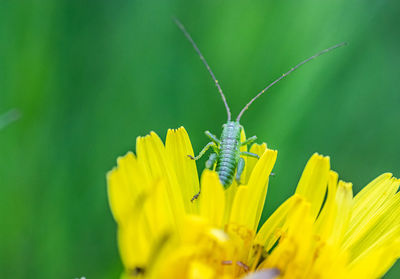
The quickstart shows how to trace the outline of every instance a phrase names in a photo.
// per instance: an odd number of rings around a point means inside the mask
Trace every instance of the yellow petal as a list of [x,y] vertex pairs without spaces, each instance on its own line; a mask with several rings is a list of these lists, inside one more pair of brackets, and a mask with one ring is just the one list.
[[359,192],[355,197],[355,207],[360,206],[364,203],[366,202],[370,202],[370,197],[373,196],[378,193],[382,192],[387,187],[387,183],[391,180],[393,174],[389,173],[384,173],[372,181]]
[[139,137],[136,144],[138,161],[149,177],[155,181],[162,179],[165,181],[166,193],[165,198],[168,204],[169,209],[174,215],[174,221],[178,229],[180,227],[186,213],[183,201],[182,191],[179,186],[173,167],[167,157],[165,148],[160,138],[152,131],[149,136]]
[[230,218],[234,200],[238,189],[239,189],[239,185],[237,183],[235,179],[234,180],[229,188],[225,189],[225,211],[223,221],[224,224],[228,223]]
[[209,170],[205,170],[202,175],[201,182],[201,193],[198,199],[199,199],[200,215],[205,218],[209,220],[210,223],[218,227],[222,227],[222,220],[224,215],[225,205],[225,198],[224,189],[222,185],[219,180],[217,173]]
[[182,127],[175,130],[168,130],[166,141],[166,152],[167,156],[170,161],[177,178],[182,194],[183,202],[187,213],[198,213],[198,202],[191,202],[192,197],[199,192],[199,184],[196,163],[187,156],[189,155],[194,156],[192,146],[186,130]]
[[[146,268],[152,260],[150,256],[159,249],[160,242],[175,226],[174,217],[170,209],[166,195],[166,189],[164,181],[160,180],[147,195],[142,198],[140,202],[136,203],[126,220],[119,226],[118,237],[122,260],[126,269],[132,269],[138,267]],[[174,229],[179,237],[180,228]]]
[[382,211],[389,199],[391,199],[398,189],[400,182],[398,179],[392,178],[392,174],[386,173],[378,177],[369,184],[355,196],[354,202],[354,206],[348,232],[346,237],[348,242],[354,241],[354,237],[360,234],[362,230],[364,230],[368,223],[371,223],[372,218]]
[[294,200],[302,199],[298,196],[294,195],[288,199],[273,212],[273,213],[261,227],[259,231],[256,236],[254,243],[259,245],[264,246],[266,251],[269,251],[279,238],[281,234],[283,226],[286,220],[287,215],[289,211],[293,206],[293,203],[299,203]]
[[[252,172],[258,161],[258,159],[256,158],[246,156],[247,158],[246,166],[245,171],[245,176],[243,182],[244,184],[248,184],[248,180],[250,177]],[[262,143],[264,144],[253,144],[250,149],[250,152],[256,154],[261,158],[261,157],[264,153],[266,151],[267,147],[266,143]]]
[[167,189],[165,180],[161,179],[163,180],[159,180],[152,190],[148,195],[144,203],[144,212],[147,224],[151,232],[156,239],[160,238],[167,232],[176,228],[179,235],[181,228],[176,226],[177,222],[175,221],[176,217],[174,212],[171,207],[168,198]]
[[268,149],[259,160],[252,173],[247,186],[240,186],[235,196],[232,208],[230,220],[231,223],[243,225],[249,229],[255,231],[257,228],[261,215],[264,204],[268,186],[269,177],[277,157],[277,151]]
[[328,186],[328,192],[326,201],[320,214],[317,220],[315,225],[316,233],[323,239],[327,239],[329,235],[331,235],[335,223],[336,215],[336,195],[338,179],[338,175],[335,171],[330,171]]
[[347,183],[340,181],[337,189],[335,202],[336,204],[336,214],[332,232],[328,241],[334,244],[340,244],[346,232],[350,220],[351,212],[353,204],[352,185],[351,183]]
[[247,227],[251,227],[248,225],[249,221],[246,217],[247,217],[247,213],[245,208],[249,205],[248,204],[247,202],[249,198],[249,192],[248,187],[247,185],[243,185],[238,188],[238,189],[234,198],[233,206],[232,207],[230,219],[229,223],[238,224],[243,225]]
[[144,212],[138,208],[132,212],[135,216],[130,217],[124,224],[119,225],[118,230],[118,244],[121,257],[123,263],[126,270],[133,270],[136,268],[145,268],[147,264],[151,249],[152,235],[151,237],[150,231],[146,231],[145,221],[144,217],[141,212]]
[[353,211],[352,222],[352,227],[361,225],[361,223],[357,223],[356,220],[362,221],[363,220],[368,219],[373,215],[375,210],[381,206],[386,202],[397,192],[400,182],[400,180],[392,177],[392,174],[388,173],[385,173],[375,179],[359,192],[355,197],[354,202],[355,202]]
[[124,156],[117,159],[118,165],[119,166],[107,173],[108,194],[110,206],[115,219],[120,224],[130,216],[134,205],[137,201],[150,187],[149,182],[137,161],[135,155],[131,152],[129,152]]
[[[370,247],[372,246],[388,233],[394,227],[400,224],[400,193],[396,193],[389,201],[382,205],[368,221],[369,222],[364,223],[364,226],[352,234],[347,236],[346,241],[342,244],[343,249],[349,249],[351,252],[352,259],[363,253]],[[392,237],[396,239],[396,235]]]
[[313,219],[310,213],[310,203],[301,198],[295,200],[287,217],[285,225],[288,229],[280,239],[278,244],[272,251],[260,268],[277,268],[285,273],[285,278],[303,278],[302,274],[306,274],[306,270],[309,270],[310,266],[313,262],[312,260],[314,256],[313,250],[314,248],[313,227],[312,229]]
[[315,153],[310,159],[307,164],[304,170],[296,190],[296,194],[303,196],[308,201],[311,203],[311,213],[313,218],[315,219],[320,211],[325,195],[328,183],[329,175],[330,168],[329,157],[325,157]]
[[384,236],[377,242],[351,262],[349,266],[349,273],[352,278],[380,278],[384,275],[400,256],[400,244],[399,231],[400,227],[396,226],[389,232]]

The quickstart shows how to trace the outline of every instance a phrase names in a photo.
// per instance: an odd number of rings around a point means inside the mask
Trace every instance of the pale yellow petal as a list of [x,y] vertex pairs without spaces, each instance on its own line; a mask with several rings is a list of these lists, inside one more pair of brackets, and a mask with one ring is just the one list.
[[367,186],[356,195],[354,201],[354,206],[350,223],[346,238],[349,242],[354,241],[353,238],[360,234],[371,221],[376,216],[383,210],[390,199],[392,199],[394,194],[396,193],[400,183],[400,180],[393,178],[391,174],[387,173],[380,176],[367,185]]
[[306,271],[309,270],[310,266],[313,262],[312,260],[314,256],[313,250],[315,246],[312,231],[313,233],[313,218],[311,217],[310,210],[311,207],[309,203],[303,199],[296,199],[286,219],[285,226],[287,230],[284,235],[282,235],[277,245],[259,268],[277,268],[285,272],[283,278],[305,278]]
[[310,213],[311,209],[311,205],[307,201],[299,199],[294,204],[288,215],[285,227],[287,227],[287,234],[282,238],[286,238],[294,244],[301,245],[293,248],[297,249],[296,256],[300,262],[307,262],[307,260],[311,255],[310,251],[313,247],[312,239],[313,235],[313,229],[312,227],[313,221]]
[[[225,190],[225,208],[223,221],[225,224],[229,222],[229,219],[231,215],[232,206],[238,189],[239,189],[239,186],[237,183],[235,179],[234,180],[231,186],[226,189]],[[243,185],[240,186],[241,188]]]
[[329,238],[328,242],[336,245],[341,243],[344,236],[346,232],[350,220],[353,203],[353,199],[352,184],[343,182],[344,181],[339,181],[338,188],[336,192],[336,197],[335,201],[336,205],[336,214],[332,232]]
[[296,194],[303,196],[308,201],[311,203],[311,216],[315,219],[320,211],[326,192],[328,183],[330,167],[329,157],[325,157],[315,153],[310,159],[307,164],[304,170],[296,190]]
[[[155,238],[157,239],[162,236],[168,231],[176,229],[179,236],[181,227],[177,227],[177,225],[175,213],[171,207],[168,199],[167,186],[166,181],[163,179],[158,181],[156,185],[148,195],[144,203],[144,211],[146,222]],[[180,222],[177,224],[181,224]]]
[[306,278],[311,278],[315,279],[319,278],[334,279],[340,278],[341,279],[353,279],[359,277],[348,277],[348,259],[346,251],[341,251],[338,246],[334,245],[330,245],[326,243],[313,240],[315,241],[314,246],[315,244],[314,256],[312,266]]
[[379,264],[376,270],[375,269],[375,274],[373,274],[374,278],[382,278],[388,271],[396,262],[400,257],[400,239],[398,239],[388,244],[384,249],[383,247],[382,252],[371,258],[374,258],[376,262],[377,260],[375,259],[379,259]]
[[118,236],[120,251],[126,269],[131,269],[137,267],[143,268],[148,266],[151,262],[151,257],[159,248],[160,243],[171,231],[175,231],[177,237],[179,237],[180,229],[175,227],[174,217],[171,211],[166,198],[166,189],[164,181],[160,180],[147,195],[142,198],[132,209],[130,216],[119,227]]
[[282,228],[286,220],[287,215],[289,211],[293,207],[293,203],[296,203],[296,198],[297,200],[302,199],[298,196],[294,195],[288,199],[277,208],[273,213],[261,227],[256,236],[254,243],[265,247],[265,250],[269,251],[279,238],[282,232]]
[[350,263],[349,267],[349,274],[354,278],[380,278],[384,275],[400,256],[400,244],[399,231],[400,227],[396,226],[389,232],[360,255]]
[[126,270],[133,270],[136,268],[142,268],[146,267],[150,253],[151,249],[152,235],[148,228],[145,224],[144,216],[139,212],[143,211],[138,209],[131,212],[136,216],[131,216],[129,220],[128,220],[118,227],[118,242],[119,250],[123,264]]
[[120,224],[126,219],[133,206],[132,201],[132,196],[128,187],[123,181],[122,183],[118,174],[117,168],[115,168],[107,174],[108,194],[109,204],[115,220]]
[[[248,184],[248,181],[254,168],[256,165],[259,159],[251,157],[246,156],[247,158],[246,166],[245,171],[245,178],[243,181],[244,184]],[[261,144],[253,144],[250,149],[250,152],[256,154],[260,157],[263,155],[267,148],[267,144],[265,143]]]
[[250,227],[250,225],[248,225],[249,221],[247,218],[247,210],[244,210],[244,208],[247,208],[250,193],[247,185],[241,185],[238,189],[235,195],[233,204],[230,217],[229,223],[244,225],[245,226]]
[[383,191],[383,188],[387,187],[387,183],[391,180],[393,174],[389,173],[384,173],[376,178],[367,185],[356,195],[354,199],[355,201],[355,206],[357,206],[362,205],[365,201],[367,198],[368,202],[370,196]]
[[354,234],[348,235],[345,241],[342,245],[343,249],[348,249],[351,251],[352,259],[363,253],[370,247],[374,245],[378,240],[389,232],[394,227],[400,224],[400,193],[396,193],[389,201],[382,205],[368,221],[369,222],[364,223],[364,226],[358,229]]
[[335,171],[330,171],[328,186],[328,191],[327,198],[324,205],[322,210],[316,222],[315,227],[316,232],[321,238],[326,239],[331,235],[335,223],[336,215],[336,195],[338,179],[338,175]]
[[160,138],[152,131],[149,136],[142,137],[137,139],[137,145],[136,143],[138,161],[149,177],[155,181],[162,179],[165,181],[166,193],[165,198],[169,208],[168,210],[174,214],[174,221],[177,227],[181,227],[181,224],[186,213],[184,205],[182,192],[177,181],[176,175],[170,162],[167,157],[165,148]]
[[205,170],[202,175],[201,182],[201,193],[198,199],[199,207],[201,216],[209,220],[210,223],[218,227],[222,227],[222,221],[224,216],[225,204],[225,196],[224,189],[222,185],[219,180],[217,173],[209,170]]
[[112,170],[107,174],[108,194],[110,206],[112,210],[114,217],[118,223],[121,223],[129,217],[132,211],[134,205],[141,196],[146,192],[147,192],[150,186],[148,180],[132,152],[128,152],[125,156],[117,158],[118,166]]
[[194,202],[191,202],[192,197],[199,192],[199,183],[196,164],[195,161],[190,159],[188,155],[194,156],[192,146],[188,135],[186,131],[183,127],[175,130],[168,130],[166,141],[166,152],[167,156],[170,161],[177,178],[182,194],[183,202],[187,213],[198,213],[198,203]]
[[252,173],[247,186],[240,186],[236,194],[233,202],[230,220],[231,223],[239,224],[244,226],[251,230],[256,230],[259,222],[264,204],[268,186],[269,177],[277,157],[277,151],[268,149],[259,160]]

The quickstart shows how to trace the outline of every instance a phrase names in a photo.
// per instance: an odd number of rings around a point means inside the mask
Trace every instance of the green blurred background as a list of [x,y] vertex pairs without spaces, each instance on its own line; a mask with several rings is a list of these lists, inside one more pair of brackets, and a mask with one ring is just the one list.
[[[296,63],[322,49],[342,41],[349,41],[349,46],[337,50],[310,63],[278,85],[254,104],[242,119],[248,135],[255,135],[280,152],[270,186],[264,218],[292,193],[307,159],[315,152],[331,156],[332,166],[344,180],[353,182],[355,191],[383,172],[390,171],[400,177],[399,119],[400,35],[400,3],[394,0],[348,1],[341,0],[235,1],[230,0],[196,1],[48,0],[28,1],[0,0],[0,115],[15,107],[23,116],[0,131],[0,278],[117,278],[122,268],[117,251],[116,228],[107,203],[105,173],[115,165],[116,157],[134,149],[136,137],[154,130],[164,139],[166,130],[184,125],[190,134],[195,151],[208,142],[202,132],[207,129],[218,134],[226,117],[223,105],[211,79],[190,45],[172,21],[171,16],[175,15],[184,23],[205,55],[219,80],[235,116],[247,101],[266,85]],[[387,278],[400,278],[400,264],[388,273]]]

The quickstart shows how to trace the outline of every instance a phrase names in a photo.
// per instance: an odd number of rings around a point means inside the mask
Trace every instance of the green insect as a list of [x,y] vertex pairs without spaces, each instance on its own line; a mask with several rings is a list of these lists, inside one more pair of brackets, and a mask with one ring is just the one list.
[[[208,131],[205,132],[206,136],[211,140],[200,152],[196,157],[188,155],[191,159],[196,160],[200,159],[211,147],[214,152],[210,154],[209,158],[206,162],[206,168],[212,169],[216,163],[216,169],[221,183],[225,189],[231,185],[234,178],[240,185],[240,178],[245,166],[245,162],[242,156],[246,156],[259,158],[259,155],[249,152],[241,152],[240,147],[252,144],[258,137],[253,136],[241,142],[241,132],[243,127],[239,122],[243,114],[256,99],[257,99],[271,87],[285,77],[309,61],[321,55],[339,47],[346,45],[345,42],[336,45],[321,51],[301,62],[282,75],[266,87],[247,103],[238,115],[234,122],[231,118],[231,113],[225,97],[219,83],[204,57],[186,29],[179,20],[174,19],[175,22],[190,42],[209,72],[220,94],[226,109],[228,118],[227,123],[223,124],[223,127],[220,139]],[[191,200],[197,199],[200,193],[199,191]]]

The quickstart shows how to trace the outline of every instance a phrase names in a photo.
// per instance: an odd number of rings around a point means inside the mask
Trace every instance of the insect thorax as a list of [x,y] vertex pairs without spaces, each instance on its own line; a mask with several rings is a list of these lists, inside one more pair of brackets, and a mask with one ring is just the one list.
[[240,142],[240,138],[242,126],[238,123],[240,122],[231,121],[226,122],[228,123],[223,124],[223,127],[221,137],[221,141],[222,143],[225,139],[231,141],[235,141],[238,143]]

